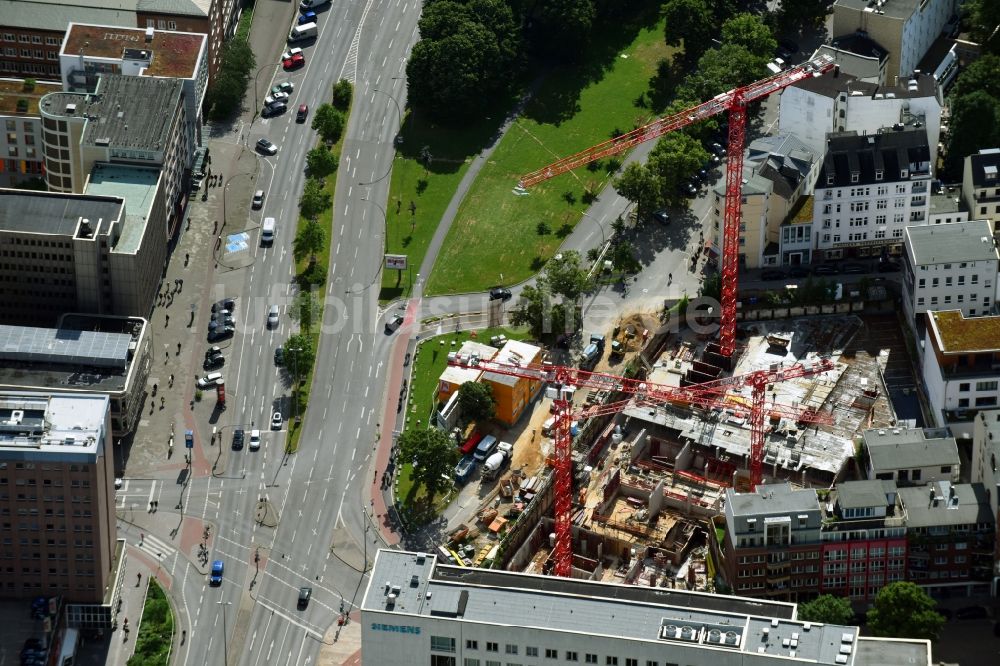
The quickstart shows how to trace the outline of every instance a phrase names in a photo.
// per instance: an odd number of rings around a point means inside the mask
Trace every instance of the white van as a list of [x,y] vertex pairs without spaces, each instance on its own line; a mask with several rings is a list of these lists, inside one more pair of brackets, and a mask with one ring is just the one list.
[[276,229],[276,220],[272,217],[266,217],[262,224],[260,239],[261,246],[266,246],[271,245],[274,241]]
[[292,28],[288,37],[288,42],[291,43],[315,37],[317,36],[317,25],[315,22],[311,22],[300,25],[297,25]]

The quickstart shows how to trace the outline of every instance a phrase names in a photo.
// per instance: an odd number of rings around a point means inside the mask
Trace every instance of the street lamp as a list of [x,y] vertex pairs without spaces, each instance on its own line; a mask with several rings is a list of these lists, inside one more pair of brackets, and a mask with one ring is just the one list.
[[258,78],[261,72],[267,70],[271,70],[281,65],[283,63],[279,62],[277,63],[272,63],[264,66],[258,69],[254,76],[254,101],[255,109],[253,118],[251,122],[256,119],[259,114],[259,110],[260,106],[257,93],[258,85]]
[[[401,131],[402,119],[402,114],[400,105],[394,96],[390,93],[380,89],[373,89],[373,92],[381,93],[389,97],[396,106],[398,118],[398,122]],[[391,173],[392,167],[392,162],[390,162],[388,169],[382,176],[377,179],[370,182],[359,182],[359,185],[366,186],[382,181]],[[393,157],[395,157],[395,148],[403,142],[402,136],[397,133],[397,135],[393,141]]]
[[216,604],[222,606],[223,616],[224,635],[223,636],[224,662],[225,666],[228,666],[227,634],[226,607],[232,605],[232,602],[226,601],[217,601]]
[[587,218],[594,222],[601,233],[602,237],[602,241],[601,246],[607,243],[607,238],[606,234],[605,229],[601,221],[598,221],[595,217],[591,216],[588,212],[583,212],[582,216]]

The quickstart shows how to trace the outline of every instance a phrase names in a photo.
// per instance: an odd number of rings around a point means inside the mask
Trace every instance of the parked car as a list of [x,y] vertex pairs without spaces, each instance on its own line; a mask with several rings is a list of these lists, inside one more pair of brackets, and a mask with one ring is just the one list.
[[276,84],[271,88],[270,92],[272,95],[276,93],[285,93],[289,94],[294,91],[294,86],[293,82],[289,81],[285,81]]
[[969,619],[983,619],[989,617],[988,609],[985,606],[969,606],[958,609],[955,613],[955,618],[964,620]]
[[244,439],[245,433],[243,429],[239,428],[234,430],[232,442],[232,450],[242,450],[244,443]]
[[234,319],[230,317],[226,317],[222,319],[213,319],[209,321],[208,325],[208,329],[211,331],[215,330],[219,328],[228,327],[234,327],[235,325]]
[[708,150],[718,157],[723,157],[726,153],[726,149],[721,143],[717,142],[713,142],[708,146]]
[[231,312],[235,312],[235,300],[231,298],[227,298],[213,304],[211,309],[213,313],[221,309]]
[[808,277],[809,273],[808,269],[802,266],[792,266],[788,271],[788,276],[795,278],[803,278]]
[[217,356],[222,356],[223,352],[221,348],[217,346],[213,346],[206,350],[205,355],[205,359],[207,360],[210,358]]
[[271,105],[264,106],[261,113],[261,116],[267,118],[284,114],[287,110],[287,104],[283,102],[277,102]]
[[256,190],[253,196],[252,201],[252,209],[258,209],[262,208],[264,200],[265,195],[263,190]]
[[510,290],[504,287],[497,286],[491,289],[489,295],[490,300],[498,300],[507,301],[513,296]]
[[847,263],[843,265],[843,274],[860,274],[867,273],[868,269],[865,265],[856,263]]
[[309,23],[316,23],[317,16],[315,12],[310,10],[305,12],[301,14],[298,18],[297,25],[303,25]]
[[197,380],[196,384],[199,389],[204,389],[213,387],[224,382],[224,375],[220,372],[213,372],[202,377]]
[[273,92],[269,95],[265,97],[264,102],[265,106],[271,106],[280,102],[286,103],[289,97],[288,93],[282,92]]
[[271,428],[274,430],[280,430],[283,425],[283,417],[280,411],[275,411],[273,412],[271,420]]
[[297,47],[291,49],[282,55],[282,66],[287,71],[302,67],[305,63],[305,59],[301,48]]
[[698,186],[693,182],[689,181],[681,186],[683,193],[690,197],[695,197],[698,193]]
[[831,264],[822,264],[813,268],[813,275],[823,276],[836,275],[838,271],[836,266]]
[[220,355],[221,356],[214,356],[206,358],[203,364],[203,368],[205,371],[223,367],[225,363],[224,357]]
[[666,209],[662,209],[653,213],[652,217],[656,221],[662,224],[669,224],[670,220],[670,215]]
[[217,328],[209,332],[208,337],[208,342],[215,342],[229,338],[235,333],[235,328],[232,326],[222,326],[224,327]]
[[780,280],[785,279],[786,275],[783,271],[776,269],[766,269],[761,272],[761,280]]
[[256,150],[267,155],[275,155],[278,150],[277,146],[273,144],[270,140],[262,136],[256,143]]

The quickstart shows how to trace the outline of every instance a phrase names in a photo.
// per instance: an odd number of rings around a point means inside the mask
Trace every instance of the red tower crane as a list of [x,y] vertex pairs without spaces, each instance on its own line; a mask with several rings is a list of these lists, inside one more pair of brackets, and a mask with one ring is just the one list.
[[[749,415],[751,424],[751,447],[750,456],[751,486],[755,488],[762,478],[762,462],[766,435],[764,424],[766,414],[776,414],[798,422],[829,423],[829,417],[810,410],[798,410],[765,402],[766,388],[769,384],[793,378],[811,376],[833,369],[834,363],[826,359],[806,364],[800,363],[781,369],[764,370],[680,388],[564,366],[544,365],[522,365],[463,357],[448,360],[450,365],[476,368],[484,371],[568,387],[610,390],[630,395],[640,404],[656,405],[666,403],[705,408],[719,408]],[[572,563],[572,474],[571,403],[560,388],[555,399],[554,446],[554,498],[555,546],[553,551],[554,573],[558,576],[570,576]],[[621,412],[633,399],[579,410],[575,415],[584,418]],[[729,399],[728,391],[741,386],[751,386],[752,398],[749,406]]]
[[574,155],[566,157],[522,177],[518,186],[526,188],[602,158],[621,153],[645,142],[727,111],[728,115],[728,139],[726,181],[726,198],[722,239],[720,346],[722,354],[728,357],[735,351],[736,323],[736,301],[742,173],[746,126],[746,109],[748,105],[807,78],[819,76],[834,67],[833,57],[822,55],[779,74],[720,94],[708,101],[678,113],[664,117],[628,133],[593,146]]

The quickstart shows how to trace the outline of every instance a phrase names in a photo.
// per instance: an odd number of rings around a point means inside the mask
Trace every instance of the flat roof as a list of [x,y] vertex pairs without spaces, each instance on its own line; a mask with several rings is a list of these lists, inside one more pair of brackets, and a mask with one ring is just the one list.
[[[13,115],[25,119],[38,115],[38,106],[41,98],[48,94],[62,90],[61,83],[37,81],[31,91],[25,89],[25,79],[12,79],[2,78],[0,82],[0,115]],[[17,112],[18,102],[23,99],[28,101],[27,112]],[[0,14],[2,14],[2,6],[0,6]]]
[[47,452],[98,453],[102,447],[106,420],[110,405],[110,399],[107,395],[87,394],[69,395],[65,394],[23,393],[1,391],[0,396],[0,454],[9,454],[13,452]]
[[116,197],[124,200],[126,213],[120,227],[120,232],[113,249],[117,253],[136,253],[144,236],[149,214],[154,203],[162,171],[159,167],[150,167],[102,162],[94,165],[85,187],[86,194],[97,196]]
[[129,355],[130,335],[65,329],[41,328],[25,326],[13,326],[0,324],[0,361],[18,361],[28,363],[63,364],[118,368],[125,368]]
[[849,481],[838,483],[835,488],[837,504],[842,508],[862,508],[883,506],[888,507],[891,503],[887,496],[896,492],[896,485],[894,481],[888,480],[873,479],[869,480]]
[[[781,657],[789,661],[827,664],[848,663],[837,660],[855,652],[859,632],[856,627],[797,622],[795,604],[746,598],[508,572],[441,565],[434,555],[379,549],[362,604],[362,611],[453,620],[496,627],[513,626],[575,634],[642,641],[663,646],[678,645],[720,651],[720,664],[730,660],[723,652]],[[390,604],[389,593],[396,595]]]
[[942,192],[930,195],[929,215],[939,215],[964,211],[964,205],[961,197],[954,196],[954,193]]
[[928,666],[932,665],[931,645],[929,640],[885,638],[877,638],[865,636],[860,636],[857,644],[856,659],[856,664],[876,664],[880,666]]
[[167,78],[154,78],[109,74],[102,74],[95,93],[54,93],[43,98],[41,108],[45,113],[55,117],[74,118],[88,118],[81,143],[121,150],[164,151],[168,143],[170,129],[174,121],[174,111],[178,108],[183,86],[182,80]]
[[84,23],[71,23],[68,27],[60,55],[66,55],[119,60],[123,58],[130,59],[149,60],[149,64],[143,71],[144,76],[157,77],[192,78],[196,75],[199,58],[207,38],[206,34],[153,29],[152,39],[147,41],[145,29]]
[[906,226],[907,242],[911,248],[916,265],[940,264],[979,261],[1000,260],[996,245],[990,225],[986,220],[975,220],[943,225],[917,226]]
[[88,219],[95,228],[102,219],[99,231],[106,233],[110,227],[110,222],[120,218],[122,210],[122,201],[116,198],[82,194],[46,192],[0,188],[0,232],[74,236],[81,219]]
[[899,496],[906,511],[907,527],[912,528],[946,525],[974,525],[994,522],[989,500],[985,489],[981,483],[971,484],[952,484],[947,481],[940,481],[921,486],[899,488]]
[[[543,348],[518,340],[508,340],[492,360],[501,363],[515,365],[526,365],[534,363]],[[513,386],[521,379],[518,377],[490,372],[483,373],[483,379],[496,383]]]
[[777,484],[761,484],[754,492],[738,493],[732,488],[727,488],[726,493],[727,504],[734,516],[755,516],[776,514],[787,515],[791,513],[807,511],[819,511],[818,496],[813,488],[793,489],[788,482]]
[[863,431],[863,438],[873,468],[877,471],[882,470],[936,466],[959,465],[960,460],[956,442],[947,428],[930,429],[912,428],[897,428],[893,429],[871,429]]
[[947,311],[928,311],[929,321],[934,343],[941,352],[947,354],[978,352],[1000,352],[1000,316],[984,316],[965,318],[962,310],[949,310]]
[[[883,0],[883,3],[877,9],[886,16],[893,19],[905,19],[912,15],[918,6],[922,2],[927,0]],[[879,16],[873,10],[877,7],[872,0],[837,0],[834,6],[843,7],[865,13],[872,16]]]
[[0,16],[4,17],[3,23],[8,26],[36,30],[46,30],[63,33],[67,25],[76,20],[96,21],[108,25],[136,26],[136,0],[0,0]]

